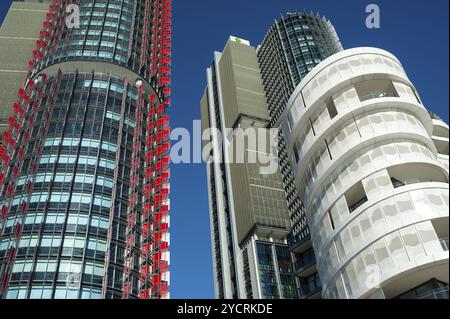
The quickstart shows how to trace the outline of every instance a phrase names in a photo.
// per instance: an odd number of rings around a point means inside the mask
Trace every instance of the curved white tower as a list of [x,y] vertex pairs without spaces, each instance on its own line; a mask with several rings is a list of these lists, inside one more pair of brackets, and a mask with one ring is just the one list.
[[325,298],[383,298],[408,297],[419,293],[418,287],[427,294],[448,294],[449,267],[448,236],[449,201],[448,164],[438,152],[433,139],[433,121],[397,58],[383,50],[372,48],[355,48],[338,53],[321,62],[302,80],[290,98],[281,123],[287,141],[289,158],[292,162],[298,192],[305,205]]

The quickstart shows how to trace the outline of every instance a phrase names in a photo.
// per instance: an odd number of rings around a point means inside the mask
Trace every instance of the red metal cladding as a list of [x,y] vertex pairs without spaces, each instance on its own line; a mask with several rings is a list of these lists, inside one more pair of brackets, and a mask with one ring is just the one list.
[[4,166],[5,166],[9,165],[10,161],[10,156],[8,155],[4,155],[3,158],[3,162]]
[[[15,190],[18,177],[20,173],[25,153],[28,145],[31,126],[26,125],[30,118],[34,118],[34,112],[37,109],[31,106],[36,102],[41,102],[42,94],[36,94],[37,84],[33,81],[29,81],[25,90],[21,88],[18,92],[18,102],[14,103],[13,108],[14,114],[9,118],[10,130],[4,133],[8,140],[3,140],[2,152],[3,165],[1,168],[2,180],[0,184],[1,190],[1,194],[5,195],[9,201],[4,201],[1,212],[3,221],[8,214]],[[8,280],[15,257],[15,251],[10,251],[8,261],[4,269],[4,275],[6,279],[0,288],[2,292],[7,288]],[[16,221],[14,236],[12,239],[15,243],[15,247],[19,243],[23,227],[21,227],[24,219]],[[25,218],[26,212],[27,202],[21,201],[21,213]],[[20,139],[20,134],[23,139],[20,147],[14,152],[15,141]],[[4,190],[3,181],[7,178],[9,182]],[[10,158],[14,158],[14,165],[9,167]],[[46,76],[44,81],[39,84],[40,87],[45,85]],[[25,124],[25,129],[21,134],[20,130]],[[32,95],[35,100],[32,102]]]
[[[30,102],[32,93],[35,86],[35,82],[29,81],[26,92],[22,89],[18,91],[19,103],[14,103],[14,114],[18,117],[14,119],[14,126],[10,129],[14,129],[14,133],[17,138],[21,138],[18,135],[20,127],[28,121],[27,117],[32,117],[35,109]],[[15,165],[6,171],[9,176],[9,183],[6,189],[6,194],[9,201],[4,204],[2,208],[2,218],[7,216],[15,189],[15,184],[17,180],[26,150],[28,146],[28,139],[25,137],[29,136],[30,126],[25,126],[25,130],[22,135],[23,142],[18,150],[17,155],[14,159]],[[14,240],[16,246],[20,240],[22,229],[21,224],[17,223],[15,227]],[[8,278],[14,260],[15,254],[11,254],[5,269],[4,271],[6,278]],[[23,215],[26,213],[26,202],[22,202],[21,207],[21,211]],[[11,147],[15,145],[15,140],[10,138],[8,143]],[[7,287],[7,280],[1,288],[3,292]],[[11,158],[7,155],[2,158],[5,160]],[[37,99],[41,99],[42,95],[36,95]],[[45,80],[40,84],[45,86]],[[26,95],[28,91],[30,95]],[[13,123],[12,119],[9,123]]]
[[30,133],[29,132],[25,132],[23,136],[25,142],[27,142],[30,138]]
[[25,95],[25,90],[21,88],[18,90],[18,94],[19,100],[22,100]]
[[[142,278],[151,277],[152,291],[151,298],[166,298],[168,293],[168,285],[165,274],[168,270],[168,261],[163,260],[162,251],[168,250],[168,243],[161,239],[168,230],[168,223],[164,222],[168,213],[168,205],[164,204],[168,196],[168,189],[164,186],[167,182],[169,175],[164,173],[169,163],[169,152],[170,146],[169,139],[170,135],[169,118],[165,113],[166,109],[165,101],[161,104],[156,104],[156,95],[151,95],[149,101],[148,120],[146,124],[147,134],[145,141],[147,149],[145,174],[147,184],[144,191],[147,203],[144,207],[145,211],[151,211],[152,216],[153,242],[152,259],[153,267],[151,275],[143,270],[141,274]],[[165,100],[172,93],[169,87],[171,82],[170,77],[170,62],[171,12],[171,1],[154,1],[154,10],[152,40],[151,74],[157,74],[158,91]],[[146,296],[146,288],[144,284],[140,296]]]
[[28,93],[30,93],[33,89],[35,87],[35,83],[32,79],[31,81],[29,81],[26,90],[27,88]]
[[[136,213],[139,204],[138,200],[139,196],[138,190],[140,161],[141,141],[142,128],[138,125],[134,128],[134,134],[132,158],[132,162],[130,188],[129,204],[128,208],[127,241],[127,247],[123,278],[124,278],[124,285],[123,298],[127,299],[131,297],[132,284],[131,275],[131,265],[133,265],[133,255],[132,251],[134,240],[136,237]],[[135,119],[136,123],[142,123],[143,113],[142,109],[144,101],[143,92],[143,87],[142,85],[138,87],[138,99]]]
[[28,203],[26,201],[22,201],[20,209],[22,213],[22,216],[25,217],[27,211]]
[[166,242],[161,242],[161,249],[163,250],[167,250],[169,246],[170,245]]
[[17,178],[20,172],[20,169],[16,164],[13,168],[13,175],[14,179],[18,179]]
[[24,158],[25,154],[25,150],[23,146],[19,149],[18,153],[19,159],[22,160]]
[[[145,262],[139,266],[140,276],[139,298],[166,298],[168,294],[168,263],[165,252],[169,247],[166,234],[169,228],[168,217],[169,207],[168,194],[170,137],[169,117],[165,114],[166,107],[170,105],[170,73],[172,0],[145,0],[144,26],[140,62],[146,74],[156,75],[157,93],[149,96],[148,110],[143,110],[142,87],[139,91],[139,100],[136,113],[136,123],[146,123],[142,128],[139,124],[135,129],[132,162],[132,175],[129,201],[131,209],[128,213],[127,247],[124,276],[123,294],[126,299],[134,290],[129,275],[133,266],[132,249],[135,239],[141,238],[141,258]],[[30,133],[29,129],[35,121],[35,114],[40,104],[35,101],[35,95],[40,100],[43,94],[41,85],[30,81],[25,89],[18,91],[19,102],[14,105],[14,115],[9,118],[9,130],[4,136],[3,144],[0,148],[0,156],[2,163],[0,174],[1,185],[7,177],[14,177],[9,181],[14,184],[20,171],[20,165],[26,152],[26,148],[18,148],[18,156],[14,158],[14,165],[10,167],[11,152],[17,141],[19,132],[26,127],[21,136],[25,143],[29,143]],[[64,27],[64,17],[62,13],[61,0],[53,0],[34,50],[29,65],[28,79],[39,66],[47,49],[54,53]],[[139,156],[143,149],[140,141],[145,141],[145,155],[144,200],[142,214],[136,215],[141,200],[138,193],[139,173],[142,164]],[[55,101],[52,95],[48,99],[50,106],[46,107],[43,118],[46,124],[39,130],[43,142],[47,133],[46,126],[50,118],[50,109]],[[37,159],[42,152],[43,145],[37,145],[31,163],[32,171],[36,172],[38,165]],[[136,233],[137,216],[142,218],[142,232]],[[19,222],[16,226],[16,245],[20,237],[22,226]],[[1,208],[2,218],[6,218],[9,208],[7,203]],[[7,187],[8,194],[13,194],[16,185],[10,183]],[[25,187],[28,193],[32,192],[32,182],[28,180]],[[26,214],[27,200],[21,203],[21,213]],[[16,253],[11,249],[8,253],[8,260],[13,261]],[[2,290],[6,287],[9,274],[8,271],[3,279]],[[62,75],[58,71],[58,80],[54,82],[53,93]],[[46,81],[45,74],[42,82]]]
[[3,141],[8,142],[11,137],[11,133],[9,131],[5,131],[3,134]]
[[3,223],[6,221],[7,215],[9,210],[7,206],[5,205],[3,205],[1,211],[1,215]]
[[[148,243],[152,238],[152,231],[153,229],[151,217],[153,206],[151,200],[154,192],[154,188],[152,183],[153,173],[152,165],[154,156],[153,146],[155,138],[154,133],[154,127],[152,119],[155,113],[148,110],[147,115],[147,119],[146,148],[149,152],[146,152],[144,190],[144,200],[146,203],[144,206],[144,213],[142,217],[144,221],[143,227],[142,246],[142,258],[144,266],[141,269],[140,273],[141,279],[140,298],[150,298],[151,296],[150,289],[154,289],[154,288],[150,281],[151,271],[150,262],[152,261],[149,258],[152,254],[153,247]],[[156,97],[154,94],[149,97],[148,109],[153,107]]]

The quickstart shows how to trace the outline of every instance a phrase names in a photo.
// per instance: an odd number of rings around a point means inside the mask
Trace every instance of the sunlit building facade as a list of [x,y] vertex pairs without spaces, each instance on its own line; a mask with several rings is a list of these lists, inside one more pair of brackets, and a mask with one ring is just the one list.
[[337,53],[318,64],[298,85],[290,98],[280,122],[284,133],[297,191],[304,205],[309,226],[324,298],[352,299],[357,298],[448,298],[449,268],[448,240],[449,234],[448,126],[435,115],[429,113],[398,59],[384,50],[372,48],[356,48]]
[[290,249],[294,256],[294,269],[298,279],[299,297],[304,298],[320,298],[321,284],[316,268],[315,256],[310,239],[310,233],[303,205],[294,183],[294,177],[290,162],[287,156],[287,147],[282,129],[278,124],[280,118],[293,91],[300,82],[315,66],[328,57],[342,50],[342,47],[333,25],[325,18],[312,13],[298,12],[300,13],[287,13],[275,22],[269,29],[262,42],[258,47],[257,53],[263,81],[270,119],[270,127],[279,128],[278,143],[278,159],[291,221],[290,234],[288,238]]
[[[19,89],[16,102],[11,106],[7,129],[2,136],[0,175],[1,216],[0,221],[0,298],[10,299],[39,298],[71,299],[84,298],[160,299],[169,297],[169,197],[169,119],[165,111],[170,104],[171,0],[104,0],[75,2],[55,0],[45,5],[44,22],[36,25],[34,47],[27,61],[24,86]],[[21,24],[20,11],[25,16],[31,10],[25,1],[20,10],[10,10],[16,19],[6,19],[2,29],[15,30],[10,24]],[[79,12],[79,26],[72,17]]]
[[[275,164],[275,157],[269,144],[270,134],[267,128],[269,120],[263,87],[255,49],[248,41],[231,36],[222,53],[216,51],[213,63],[207,70],[207,87],[201,100],[202,126],[205,150],[210,150],[206,157],[213,265],[215,292],[216,297],[222,299],[238,298],[243,299],[290,299],[298,297],[287,240],[289,232],[289,216],[279,169],[265,173],[261,171],[267,166],[265,159],[272,159]],[[236,131],[231,131],[227,129],[237,130],[242,129],[257,136],[257,145],[252,144],[246,139],[239,145],[241,135]],[[211,129],[221,134],[206,134]],[[239,154],[244,154],[242,163],[238,159]],[[260,148],[261,143],[265,145],[264,149]],[[255,155],[256,161],[250,160]]]

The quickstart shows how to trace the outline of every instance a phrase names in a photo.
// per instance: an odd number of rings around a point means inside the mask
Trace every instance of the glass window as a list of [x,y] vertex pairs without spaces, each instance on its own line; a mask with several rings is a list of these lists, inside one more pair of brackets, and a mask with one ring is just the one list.
[[86,240],[84,239],[86,238],[71,236],[66,236],[64,240],[63,248],[69,248],[71,247],[76,248],[84,248]]
[[95,238],[89,238],[88,243],[88,249],[101,251],[102,252],[106,252],[106,241],[102,240],[99,240]]
[[270,299],[274,299],[279,298],[279,294],[278,289],[274,261],[272,251],[272,246],[269,244],[257,243],[258,264],[259,266],[261,284],[261,288],[264,298]]

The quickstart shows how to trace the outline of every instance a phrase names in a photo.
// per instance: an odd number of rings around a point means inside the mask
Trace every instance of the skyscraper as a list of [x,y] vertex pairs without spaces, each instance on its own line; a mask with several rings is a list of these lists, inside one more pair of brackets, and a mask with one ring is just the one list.
[[[217,298],[296,298],[297,294],[290,255],[285,241],[289,231],[289,220],[280,173],[276,168],[273,172],[260,173],[267,165],[266,159],[275,161],[270,148],[269,138],[270,132],[267,128],[269,120],[263,87],[255,49],[245,40],[230,36],[223,53],[215,52],[213,64],[207,69],[207,87],[201,100],[202,130],[211,129],[215,132],[204,139],[204,146],[212,145],[206,161],[207,171],[215,291]],[[255,144],[250,143],[252,134],[256,135]],[[244,156],[242,161],[236,160],[240,155]],[[260,144],[267,146],[261,150]],[[239,134],[245,131],[245,136]]]
[[[41,29],[37,29],[23,88],[19,89],[17,99],[12,108],[0,150],[1,161],[0,176],[1,215],[0,222],[0,298],[168,298],[169,272],[169,182],[169,119],[165,112],[170,103],[171,0],[101,0],[76,2],[60,0],[52,0]],[[19,16],[5,21],[15,24],[22,13],[10,12]]]
[[398,59],[384,50],[372,48],[354,48],[337,53],[321,62],[302,80],[293,93],[280,120],[286,139],[288,158],[292,165],[297,190],[305,207],[325,298],[449,298],[449,190],[448,159],[448,126],[435,115],[428,112]]
[[326,58],[342,50],[342,46],[331,22],[323,17],[310,13],[300,12],[302,13],[288,13],[275,22],[268,30],[262,42],[258,47],[257,54],[263,77],[263,83],[265,88],[271,123],[273,127],[281,115],[291,94],[303,78],[319,63]]
[[[306,75],[319,63],[326,58],[342,50],[342,47],[332,24],[326,19],[314,14],[302,13],[288,13],[271,26],[257,52],[260,67],[269,111],[271,127],[278,127],[278,122],[294,89]],[[310,234],[303,206],[294,183],[294,177],[291,166],[287,156],[287,147],[282,129],[279,129],[278,158],[291,220],[291,233],[289,237],[289,244],[292,252],[295,256],[295,271],[298,276],[301,298],[316,298],[320,296],[320,281],[316,270],[314,253],[310,239]]]

